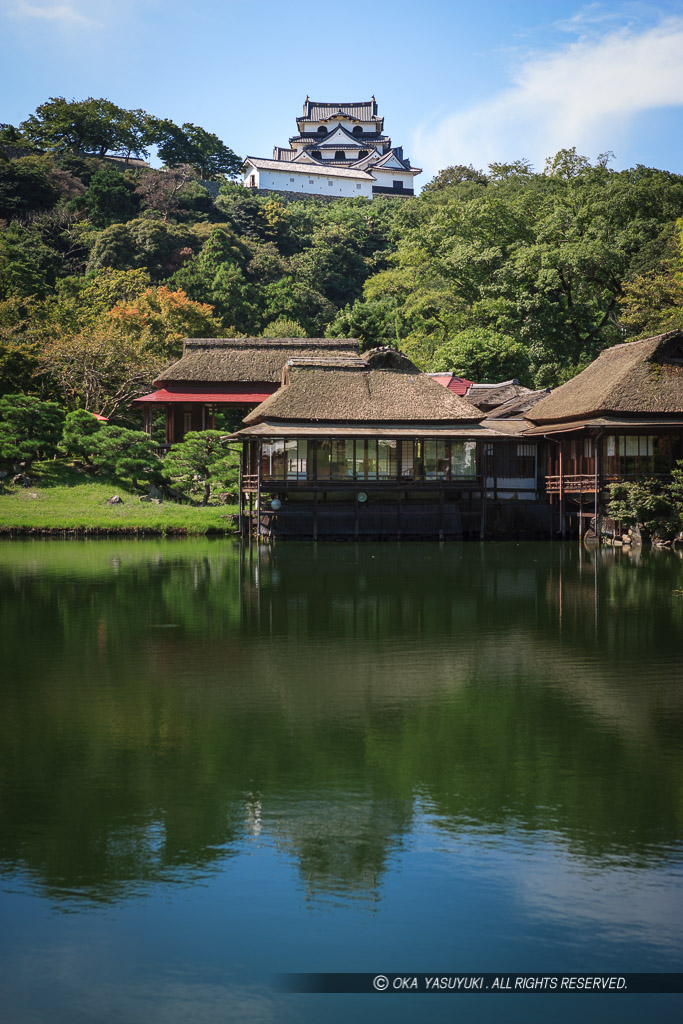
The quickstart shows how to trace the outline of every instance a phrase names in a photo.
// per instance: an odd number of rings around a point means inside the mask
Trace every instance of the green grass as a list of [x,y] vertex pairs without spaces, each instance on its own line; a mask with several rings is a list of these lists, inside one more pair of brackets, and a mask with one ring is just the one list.
[[[0,533],[23,532],[144,533],[164,534],[169,533],[203,534],[216,532],[235,533],[236,525],[230,514],[237,511],[236,506],[212,506],[202,507],[166,501],[159,505],[140,501],[140,492],[135,492],[128,482],[94,477],[58,461],[35,464],[29,473],[34,482],[27,488],[11,484],[11,478],[0,481]],[[106,501],[115,494],[121,496],[123,504],[110,506]]]

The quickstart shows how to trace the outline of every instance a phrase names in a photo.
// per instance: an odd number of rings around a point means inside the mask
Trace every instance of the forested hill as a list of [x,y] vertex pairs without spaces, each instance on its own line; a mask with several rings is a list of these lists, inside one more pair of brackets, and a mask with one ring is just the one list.
[[[5,125],[0,132],[0,373],[2,393],[25,392],[110,415],[147,387],[157,370],[180,352],[183,336],[358,336],[365,345],[397,344],[425,370],[449,369],[483,382],[515,376],[535,386],[555,385],[578,371],[605,346],[683,325],[683,176],[643,167],[615,172],[602,159],[594,166],[571,150],[560,152],[537,174],[525,162],[492,165],[485,173],[466,167],[447,168],[417,198],[289,202],[255,195],[228,180],[240,161],[220,139],[193,125],[176,126],[135,111],[118,111],[118,136],[95,131],[114,113],[92,108],[90,136],[65,100],[50,100],[17,129]],[[155,144],[164,169],[107,158],[111,151],[142,157]],[[210,178],[222,182],[215,201],[203,183]]]

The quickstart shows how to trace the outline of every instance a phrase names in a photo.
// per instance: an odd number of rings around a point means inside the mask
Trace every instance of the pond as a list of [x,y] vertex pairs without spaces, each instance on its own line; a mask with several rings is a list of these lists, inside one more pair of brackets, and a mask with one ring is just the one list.
[[12,1022],[243,1022],[498,1021],[681,1020],[683,995],[317,995],[287,993],[277,977],[284,972],[680,972],[683,955],[683,666],[683,560],[674,552],[584,551],[575,544],[286,544],[257,548],[233,540],[8,541],[0,545],[3,680],[0,693],[0,976],[4,1020]]

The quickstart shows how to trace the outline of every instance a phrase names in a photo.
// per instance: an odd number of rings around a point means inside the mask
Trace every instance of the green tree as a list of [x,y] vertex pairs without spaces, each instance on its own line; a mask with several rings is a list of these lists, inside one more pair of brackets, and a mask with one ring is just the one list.
[[231,231],[218,228],[212,230],[196,258],[187,261],[170,279],[171,286],[182,290],[193,300],[211,305],[227,326],[245,333],[256,333],[260,327],[261,317],[259,313],[259,292],[256,286],[247,279],[245,268],[250,254],[248,250]]
[[305,329],[299,324],[296,321],[281,317],[268,324],[263,330],[261,336],[265,338],[283,337],[288,338],[307,337]]
[[19,126],[29,141],[42,149],[56,151],[73,150],[96,154],[101,157],[111,152],[129,156],[145,156],[153,128],[152,121],[144,111],[123,109],[105,98],[90,98],[80,101],[68,101],[63,97],[54,97],[37,107],[36,112]]
[[242,162],[238,156],[214,134],[191,123],[184,123],[180,128],[168,119],[156,122],[155,135],[159,156],[166,166],[190,165],[204,180],[212,180],[226,176],[232,178],[238,175]]
[[423,187],[423,192],[434,192],[455,185],[466,183],[473,183],[483,185],[488,183],[488,176],[481,170],[477,170],[471,165],[453,165],[446,168],[441,171]]
[[649,534],[665,537],[671,537],[683,529],[683,463],[679,462],[673,474],[673,480],[669,482],[653,479],[618,482],[609,486],[610,496],[607,507],[609,516],[617,521],[630,526],[638,526]]
[[91,445],[91,462],[100,472],[131,480],[133,487],[138,488],[140,480],[157,481],[161,478],[161,461],[157,453],[156,445],[146,433],[106,424],[94,435]]
[[0,230],[0,300],[13,296],[45,295],[53,284],[59,265],[59,258],[56,252],[44,243],[35,228],[27,229],[13,222],[4,230]]
[[85,195],[84,204],[91,221],[98,227],[105,227],[115,222],[126,221],[136,213],[137,205],[134,186],[125,179],[119,170],[112,168],[104,168],[93,175]]
[[212,484],[229,482],[230,475],[234,475],[235,458],[226,450],[221,431],[189,432],[182,443],[174,446],[167,455],[163,465],[164,476],[178,489],[186,495],[191,496],[201,493],[201,504],[206,506],[211,494]]
[[327,334],[331,337],[347,337],[358,338],[362,343],[363,350],[384,345],[400,346],[402,336],[400,312],[395,302],[389,299],[374,299],[366,302],[358,301],[341,309],[327,329]]
[[23,463],[28,469],[36,458],[46,458],[56,453],[58,444],[61,438],[65,412],[55,403],[42,401],[35,397],[21,394],[12,394],[0,399],[0,461]]
[[70,456],[81,458],[90,465],[94,443],[94,439],[100,430],[101,422],[90,412],[84,409],[78,409],[66,414],[62,436],[62,446]]
[[195,241],[187,227],[155,220],[136,218],[124,224],[112,224],[100,233],[92,246],[87,265],[87,270],[98,270],[102,268],[111,268],[117,270],[145,269],[154,281],[161,281],[177,268],[177,253],[191,248]]
[[497,334],[489,329],[479,328],[472,328],[462,332],[437,350],[434,357],[433,370],[447,370],[480,383],[493,383],[516,378],[524,385],[529,381],[529,357],[526,347],[511,337]]
[[0,218],[10,220],[15,217],[22,217],[31,212],[52,207],[60,197],[60,190],[43,171],[24,159],[6,160],[0,154]]

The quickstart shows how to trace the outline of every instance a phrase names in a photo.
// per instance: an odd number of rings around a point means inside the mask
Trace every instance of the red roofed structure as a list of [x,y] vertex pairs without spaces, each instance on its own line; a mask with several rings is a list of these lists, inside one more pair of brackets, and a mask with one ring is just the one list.
[[185,339],[182,357],[161,372],[155,383],[157,390],[134,400],[144,411],[145,430],[151,434],[153,417],[156,410],[163,407],[166,418],[166,446],[182,441],[187,432],[215,428],[215,413],[245,407],[243,415],[251,408],[259,405],[280,387],[283,369],[289,359],[299,357],[334,358],[358,354],[359,342],[355,339],[266,338],[213,339]]
[[449,372],[427,374],[451,392],[460,396],[464,396],[473,382]]

